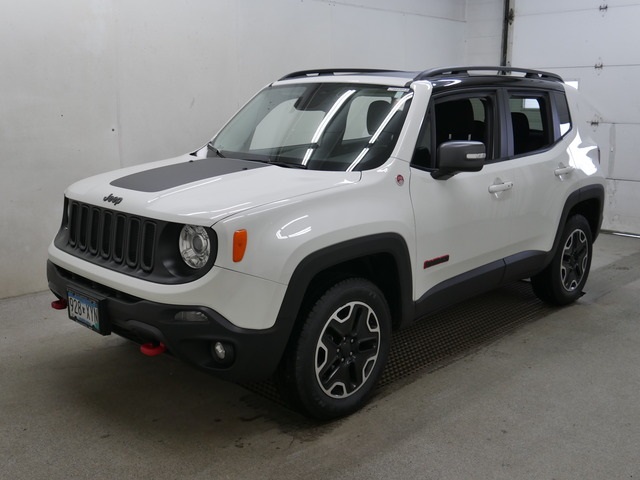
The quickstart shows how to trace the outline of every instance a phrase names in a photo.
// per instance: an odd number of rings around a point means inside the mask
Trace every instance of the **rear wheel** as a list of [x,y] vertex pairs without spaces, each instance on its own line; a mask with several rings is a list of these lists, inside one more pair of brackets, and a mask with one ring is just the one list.
[[327,290],[312,307],[303,324],[281,367],[280,384],[286,396],[309,415],[322,419],[336,418],[356,411],[366,402],[382,372],[388,356],[391,331],[391,319],[386,301],[381,291],[370,281],[360,278],[352,278],[337,283]]
[[573,215],[567,222],[563,231],[559,246],[551,263],[540,273],[531,279],[532,286],[535,294],[542,300],[557,305],[566,305],[578,299],[583,294],[582,290],[587,280],[592,258],[592,235],[588,221],[581,215]]

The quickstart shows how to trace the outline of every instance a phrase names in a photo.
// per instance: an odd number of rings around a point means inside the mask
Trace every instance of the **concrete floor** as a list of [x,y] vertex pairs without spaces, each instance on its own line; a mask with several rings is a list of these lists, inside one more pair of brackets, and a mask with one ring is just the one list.
[[506,335],[502,334],[432,372],[421,372],[381,389],[365,409],[348,418],[327,424],[313,423],[255,393],[200,373],[168,356],[150,359],[139,354],[136,346],[115,336],[100,337],[49,308],[51,294],[43,293],[0,301],[0,479],[237,479],[327,478],[514,479],[640,479],[640,240],[603,234],[596,243],[594,264],[584,297],[576,305],[557,310]]

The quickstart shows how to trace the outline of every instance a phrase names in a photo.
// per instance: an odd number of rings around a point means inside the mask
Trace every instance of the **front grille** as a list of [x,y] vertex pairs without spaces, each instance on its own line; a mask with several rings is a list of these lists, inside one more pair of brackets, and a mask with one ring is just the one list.
[[96,260],[102,259],[106,262],[136,270],[140,269],[144,272],[150,273],[153,269],[158,228],[157,221],[93,206],[70,200],[67,209],[66,225],[68,229],[68,246],[84,257],[92,257]]
[[65,198],[65,208],[61,227],[54,241],[54,245],[62,251],[96,265],[134,277],[161,284],[177,284],[186,283],[202,277],[213,267],[217,253],[217,237],[212,228],[206,228],[210,240],[211,252],[209,260],[205,266],[199,269],[190,268],[183,260],[178,247],[180,233],[184,225],[140,216],[88,204]]

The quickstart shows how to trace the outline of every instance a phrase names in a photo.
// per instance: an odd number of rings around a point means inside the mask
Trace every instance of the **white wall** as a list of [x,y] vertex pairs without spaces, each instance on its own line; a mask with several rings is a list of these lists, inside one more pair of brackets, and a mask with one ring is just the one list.
[[[0,225],[0,298],[46,289],[45,270],[46,250],[60,223],[63,188],[77,179],[123,166],[170,157],[197,147],[210,138],[226,119],[258,89],[279,76],[298,69],[355,66],[420,70],[436,66],[473,63],[473,55],[496,64],[499,58],[499,25],[486,18],[492,10],[501,15],[502,0],[273,0],[269,2],[252,0],[39,0],[0,0],[3,19],[0,31],[0,159],[2,163]],[[467,22],[467,10],[473,10],[473,21]],[[468,28],[473,41],[465,40]]]
[[[121,1],[115,10],[119,106],[122,164],[127,165],[182,153],[199,145],[211,137],[219,126],[260,88],[290,71],[311,68],[336,67],[367,67],[420,69],[464,58],[465,1],[377,0],[330,1],[318,0],[278,0],[267,3],[261,0],[191,1],[187,3],[151,0]],[[428,47],[438,38],[447,38],[437,49]]]
[[0,33],[0,158],[2,173],[0,180],[0,257],[2,264],[0,276],[0,297],[44,289],[45,285],[44,272],[47,245],[60,223],[63,187],[68,183],[85,176],[120,166],[118,141],[117,76],[114,68],[115,52],[113,44],[113,9],[110,3],[87,2],[82,0],[57,2],[27,0],[22,2],[3,0],[1,4],[2,18]]
[[471,0],[467,1],[466,63],[476,65],[499,65],[501,60],[501,52],[504,6],[504,0]]
[[588,128],[601,146],[603,168],[608,178],[608,186],[604,228],[626,232],[640,233],[640,155],[640,50],[640,30],[637,25],[640,18],[640,0],[515,0],[515,18],[513,29],[512,65],[546,69],[559,73],[567,80],[579,80],[579,89],[592,105],[587,114]]

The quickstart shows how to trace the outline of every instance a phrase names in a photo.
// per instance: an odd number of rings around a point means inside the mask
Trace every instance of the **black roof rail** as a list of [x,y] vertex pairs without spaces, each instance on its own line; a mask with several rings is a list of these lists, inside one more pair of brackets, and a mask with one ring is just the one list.
[[337,68],[333,69],[325,69],[305,70],[293,72],[286,75],[279,79],[278,81],[295,78],[304,77],[322,76],[346,74],[361,74],[384,73],[396,73],[400,71],[396,70],[374,69],[356,68]]
[[518,68],[509,66],[459,66],[457,67],[450,67],[431,69],[419,73],[414,79],[414,81],[419,80],[434,79],[435,77],[453,75],[468,75],[472,71],[492,71],[499,75],[507,75],[513,72],[518,73],[525,73],[524,78],[542,79],[563,82],[562,76],[549,72],[531,69]]

